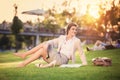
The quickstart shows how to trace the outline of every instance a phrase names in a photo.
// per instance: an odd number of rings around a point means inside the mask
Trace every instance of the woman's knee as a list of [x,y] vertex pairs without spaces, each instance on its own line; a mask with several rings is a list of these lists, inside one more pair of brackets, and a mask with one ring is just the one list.
[[48,50],[48,45],[46,44],[41,47],[43,48],[40,48],[40,50],[43,56],[44,55],[45,56],[47,54]]
[[47,51],[48,45],[46,44],[45,43],[42,47],[44,51]]

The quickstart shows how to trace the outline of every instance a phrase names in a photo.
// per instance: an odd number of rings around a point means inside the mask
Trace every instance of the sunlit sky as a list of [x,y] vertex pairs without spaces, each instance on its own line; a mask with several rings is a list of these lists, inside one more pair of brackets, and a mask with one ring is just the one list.
[[[24,22],[28,20],[36,21],[38,16],[32,15],[20,14],[24,11],[32,10],[37,9],[42,9],[47,10],[48,8],[52,8],[54,6],[59,10],[57,11],[61,11],[62,7],[61,5],[63,1],[64,1],[66,0],[0,0],[0,23],[5,20],[8,22],[12,22],[12,21],[14,14],[14,9],[13,5],[16,4],[17,4],[18,8],[17,12],[18,10],[18,12],[17,16]],[[99,11],[98,3],[99,5],[101,2],[105,3],[103,2],[107,1],[109,2],[113,0],[67,0],[67,1],[71,1],[71,2],[70,6],[73,7],[75,7],[76,8],[78,13],[79,13],[79,15],[85,14],[86,10],[86,6],[89,4],[91,5],[90,12],[91,15],[97,18],[98,17],[99,17],[98,11]],[[109,10],[110,5],[108,3],[107,6]],[[80,2],[77,2],[78,1]]]

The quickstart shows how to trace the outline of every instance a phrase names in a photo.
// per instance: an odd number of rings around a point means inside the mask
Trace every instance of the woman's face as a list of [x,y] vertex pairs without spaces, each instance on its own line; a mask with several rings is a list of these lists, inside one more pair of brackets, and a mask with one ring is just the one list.
[[76,26],[72,26],[68,32],[68,35],[75,36],[77,32],[77,27]]

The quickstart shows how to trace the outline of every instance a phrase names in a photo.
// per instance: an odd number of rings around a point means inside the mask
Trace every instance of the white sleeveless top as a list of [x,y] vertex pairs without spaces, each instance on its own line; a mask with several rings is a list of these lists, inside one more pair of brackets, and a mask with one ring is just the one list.
[[61,40],[60,38],[60,43],[58,47],[58,52],[59,52],[65,55],[70,59],[72,56],[74,52],[74,41],[75,43],[74,38],[75,40],[74,36],[73,38],[66,41],[66,36],[62,36]]

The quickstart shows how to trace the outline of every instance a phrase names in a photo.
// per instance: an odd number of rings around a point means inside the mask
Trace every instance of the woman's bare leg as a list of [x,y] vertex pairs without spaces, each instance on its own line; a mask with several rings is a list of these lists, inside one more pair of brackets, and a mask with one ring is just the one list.
[[97,47],[103,42],[99,40],[97,40],[92,48],[86,47],[87,51],[92,51],[96,50],[96,46]]
[[94,46],[99,46],[102,42],[103,41],[97,40]]
[[36,52],[41,48],[44,48],[42,47],[46,44],[44,43],[43,43],[39,45],[26,52],[22,53],[14,53],[14,55],[20,57],[24,59],[25,57],[32,54]]
[[[30,56],[32,57],[30,57],[18,65],[18,67],[23,67],[32,62],[41,57],[45,58],[47,55],[47,49],[46,51],[47,47],[46,49],[47,46],[42,46],[44,47],[40,49],[33,54]],[[46,61],[46,60],[45,59],[45,61]]]

